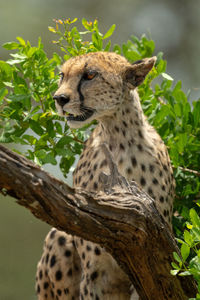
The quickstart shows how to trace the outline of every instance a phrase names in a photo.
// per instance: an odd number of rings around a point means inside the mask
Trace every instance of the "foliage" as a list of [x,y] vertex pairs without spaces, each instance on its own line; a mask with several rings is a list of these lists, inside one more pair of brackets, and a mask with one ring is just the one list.
[[[85,132],[86,127],[75,132],[68,127],[63,118],[57,116],[52,95],[57,88],[58,77],[57,74],[63,60],[58,54],[54,53],[52,58],[48,59],[46,54],[43,49],[43,45],[40,38],[37,47],[32,47],[29,41],[25,42],[21,37],[17,37],[17,42],[8,42],[2,46],[8,50],[16,50],[11,55],[12,58],[7,61],[0,61],[0,103],[1,111],[0,115],[1,121],[0,127],[1,131],[0,142],[5,143],[14,143],[26,146],[24,155],[38,164],[43,165],[49,163],[55,165],[59,162],[59,167],[66,177],[75,160],[75,156],[80,154],[83,146],[83,142],[87,136]],[[84,19],[81,21],[86,31],[80,33],[74,26],[71,31],[69,26],[77,20],[66,20],[56,20],[56,29],[49,27],[49,30],[54,33],[59,37],[58,41],[53,41],[64,53],[65,60],[75,55],[79,55],[93,51],[104,50],[109,50],[112,43],[108,42],[103,49],[103,42],[111,36],[115,28],[114,24],[104,36],[99,32],[97,20],[89,23]],[[83,36],[90,33],[92,42],[83,41]],[[63,25],[64,32],[60,30],[58,25]]]
[[189,300],[200,299],[200,243],[200,218],[192,207],[189,214],[190,218],[190,222],[191,223],[187,222],[187,229],[184,231],[183,240],[177,238],[177,240],[181,245],[181,256],[174,252],[173,255],[176,262],[172,262],[173,271],[172,269],[170,274],[175,275],[184,276],[188,276],[193,275],[196,280],[198,284],[198,288],[199,292],[196,296],[196,298],[191,298]]
[[[200,163],[200,100],[193,101],[192,106],[187,97],[181,89],[181,81],[177,82],[174,86],[172,85],[173,81],[168,75],[161,73],[164,78],[161,84],[155,84],[155,90],[149,89],[148,86],[152,80],[156,78],[160,72],[160,67],[163,73],[165,71],[166,62],[161,60],[157,68],[153,70],[148,79],[140,89],[140,93],[143,105],[143,108],[150,122],[157,130],[168,147],[169,154],[174,167],[174,174],[176,181],[176,195],[175,208],[181,216],[187,219],[189,218],[189,208],[193,207],[195,202],[199,201],[200,180],[199,179],[200,173],[198,172]],[[176,232],[177,234],[181,233],[180,218],[176,218],[175,220]]]
[[[152,56],[155,49],[155,43],[144,35],[139,39],[132,35],[129,40],[121,46],[117,45],[112,46],[110,38],[116,28],[114,24],[104,35],[100,32],[97,20],[89,22],[83,18],[82,25],[85,31],[79,31],[75,25],[78,19],[55,20],[55,26],[48,29],[56,36],[53,42],[63,54],[63,58],[54,52],[52,59],[48,59],[40,39],[37,46],[33,47],[29,42],[24,41],[21,37],[17,37],[17,42],[11,42],[4,44],[4,48],[12,50],[11,57],[8,61],[0,61],[0,105],[1,109],[0,116],[1,121],[0,126],[1,133],[0,142],[20,144],[24,146],[23,152],[26,157],[41,165],[49,163],[54,165],[58,164],[65,177],[73,165],[76,155],[80,155],[83,145],[83,141],[87,138],[88,126],[82,129],[71,130],[62,118],[57,115],[52,95],[57,88],[59,68],[62,62],[74,56],[97,51],[113,51],[126,57],[130,62],[147,57]],[[150,122],[158,131],[168,148],[171,160],[173,164],[177,187],[176,191],[174,229],[177,236],[181,239],[184,223],[191,218],[191,209],[199,200],[200,178],[199,168],[200,162],[200,100],[194,101],[191,106],[188,96],[182,90],[180,81],[173,85],[173,80],[166,72],[166,62],[161,51],[157,56],[156,65],[139,88],[140,95],[144,111]],[[191,245],[185,240],[182,244],[182,265],[174,269],[183,275],[187,275],[182,269],[185,264],[186,255],[183,250],[196,253]],[[191,235],[197,230],[192,221]]]

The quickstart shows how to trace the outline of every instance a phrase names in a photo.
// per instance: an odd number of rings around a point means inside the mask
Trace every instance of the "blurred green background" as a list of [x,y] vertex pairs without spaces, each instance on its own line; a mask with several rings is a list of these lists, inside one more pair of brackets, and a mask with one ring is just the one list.
[[[57,51],[56,46],[51,43],[53,36],[48,30],[48,26],[53,26],[53,18],[85,18],[89,20],[99,19],[100,31],[104,32],[114,23],[118,26],[112,38],[113,43],[123,43],[133,34],[140,37],[144,32],[156,42],[156,52],[163,51],[168,63],[167,71],[176,81],[180,79],[183,83],[185,92],[190,89],[190,100],[198,99],[200,92],[200,62],[199,58],[200,46],[200,0],[181,0],[177,1],[171,0],[114,0],[110,1],[104,0],[39,0],[0,0],[0,38],[1,44],[10,41],[14,41],[16,36],[21,36],[33,44],[37,42],[39,36],[41,35],[45,50],[50,56],[52,52]],[[42,252],[43,240],[50,227],[39,221],[23,208],[17,205],[13,199],[1,197],[0,202],[0,300],[31,300],[36,299],[34,288],[35,268]],[[0,47],[0,59],[6,60],[9,56],[9,52]],[[47,165],[48,171],[61,178],[60,171]]]

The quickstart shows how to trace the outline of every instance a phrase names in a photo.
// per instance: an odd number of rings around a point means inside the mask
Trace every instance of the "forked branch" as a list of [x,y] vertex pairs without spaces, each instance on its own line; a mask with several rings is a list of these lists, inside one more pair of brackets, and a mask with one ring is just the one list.
[[196,293],[196,287],[191,277],[174,277],[170,275],[172,256],[173,251],[178,251],[175,241],[169,229],[155,207],[153,200],[134,183],[130,184],[120,175],[115,167],[111,157],[104,146],[104,152],[110,161],[111,175],[106,177],[102,173],[102,191],[97,194],[85,192],[85,191],[71,188],[61,181],[53,177],[34,164],[23,157],[11,151],[0,145],[0,189],[4,195],[7,194],[15,198],[18,204],[22,205],[29,209],[36,217],[59,229],[71,234],[76,235],[99,244],[105,248],[116,260],[128,275],[136,288],[139,295],[142,300],[169,299],[185,300],[189,297],[194,297]]

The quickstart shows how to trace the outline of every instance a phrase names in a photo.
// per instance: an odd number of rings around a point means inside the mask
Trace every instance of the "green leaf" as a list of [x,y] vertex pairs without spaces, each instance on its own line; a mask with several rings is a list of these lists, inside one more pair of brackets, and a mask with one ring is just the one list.
[[21,63],[25,61],[25,57],[24,59],[20,58],[22,59],[18,58],[20,59],[11,59],[6,62],[10,65],[13,65]]
[[44,159],[46,156],[46,151],[44,149],[40,149],[42,150],[39,150],[35,152],[35,156],[40,159]]
[[3,82],[5,86],[12,88],[14,88],[14,86],[12,82],[7,82],[5,81]]
[[52,121],[53,120],[47,120],[46,125],[46,127],[49,137],[53,138],[54,136],[55,138],[55,132],[54,125]]
[[173,262],[171,264],[174,269],[180,270],[180,267],[178,265]]
[[109,41],[106,45],[104,49],[105,52],[106,50],[106,52],[110,50],[111,46],[111,41]]
[[117,25],[113,24],[103,37],[103,39],[106,39],[110,37],[113,33],[116,27],[116,26]]
[[28,144],[23,138],[22,136],[22,138],[12,135],[11,137],[14,143],[24,145],[28,145]]
[[46,155],[42,160],[43,164],[45,164],[49,163],[53,165],[57,165],[57,162],[52,152],[48,153]]
[[30,145],[34,145],[36,141],[36,138],[34,136],[25,134],[24,136],[23,134],[22,138],[25,140],[27,140],[27,141]]
[[194,226],[191,230],[191,231],[194,235],[195,237],[195,241],[196,241],[200,242],[200,228],[194,228]]
[[55,28],[54,28],[50,26],[48,26],[49,31],[53,33],[57,33],[56,32]]
[[0,88],[0,101],[8,94],[8,90],[6,88],[2,88],[1,90]]
[[62,148],[67,145],[71,145],[70,144],[73,140],[73,138],[69,136],[64,136],[57,142],[56,147],[57,148]]
[[188,134],[186,133],[182,133],[178,135],[177,136],[178,140],[176,144],[176,146],[178,149],[179,153],[183,153],[184,149],[187,144],[188,140]]
[[57,122],[55,122],[56,131],[61,135],[62,135],[63,131],[61,123]]
[[51,152],[47,153],[44,149],[43,149],[36,151],[34,154],[34,160],[37,164],[42,165],[49,163],[55,165],[57,164],[57,162],[55,158],[53,153]]
[[30,98],[30,95],[22,94],[13,94],[15,95],[11,95],[7,98],[13,101],[14,102],[21,102],[27,99],[28,98]]
[[102,37],[98,34],[96,32],[92,34],[92,41],[95,47],[98,51],[101,51],[103,46]]
[[196,101],[194,101],[193,104],[194,109],[193,110],[193,115],[195,127],[197,127],[197,126],[200,122],[200,100]]
[[26,45],[26,43],[22,37],[16,37],[16,38],[20,43],[21,45],[25,47]]
[[114,45],[113,49],[113,53],[114,52],[118,54],[121,54],[121,49],[119,45]]
[[82,24],[87,30],[91,31],[93,26],[92,22],[88,22],[84,17],[82,20]]
[[8,50],[18,49],[19,47],[19,43],[15,42],[7,42],[9,43],[5,43],[4,42],[3,47]]
[[66,177],[75,160],[75,157],[73,156],[65,156],[67,157],[62,157],[60,163],[60,165],[59,165],[62,172],[65,177]]
[[59,65],[62,63],[62,59],[61,58],[57,53],[53,53],[53,58],[56,62],[58,66]]
[[191,276],[191,275],[190,271],[183,271],[185,272],[181,272],[180,271],[179,276]]
[[190,247],[186,244],[182,244],[181,247],[181,253],[183,260],[184,263],[188,257],[190,253]]
[[173,81],[173,78],[169,75],[163,72],[162,74],[161,72],[162,77],[165,79],[170,80],[168,81]]
[[151,40],[147,39],[145,35],[142,35],[141,41],[140,45],[141,43],[140,47],[143,46],[142,53],[144,58],[145,57],[152,56],[152,54],[155,48],[155,44],[153,40]]
[[196,256],[194,257],[190,260],[189,267],[190,265],[190,272],[196,274],[194,273],[198,274],[199,273],[200,275],[200,257]]
[[30,124],[30,128],[37,134],[40,135],[44,134],[44,130],[43,129],[40,125],[39,123],[34,120],[30,119],[29,124]]
[[186,243],[182,240],[178,238],[176,238],[176,241],[182,244],[184,244]]
[[188,232],[190,231],[185,230],[184,233],[184,239],[186,243],[190,246],[192,246],[193,242],[193,240],[192,235]]
[[1,80],[6,81],[11,77],[13,72],[13,68],[7,63],[3,61],[0,61],[0,76],[2,77]]
[[162,60],[163,62],[163,52],[160,51],[156,56],[157,56],[157,59],[155,64],[156,68]]
[[193,225],[199,227],[200,229],[200,218],[197,214],[194,208],[190,209],[190,210],[189,214]]
[[179,255],[175,252],[173,252],[173,256],[176,261],[180,263],[182,263],[182,261]]
[[171,275],[175,276],[176,275],[178,274],[179,270],[170,270]]
[[16,59],[18,59],[22,61],[24,61],[27,57],[28,56],[22,53],[11,53],[10,55]]
[[162,105],[159,111],[158,112],[157,114],[156,112],[155,124],[159,124],[158,125],[162,124],[163,121],[165,117],[168,117],[170,113],[170,108],[166,105]]
[[158,73],[158,75],[161,74],[165,74],[164,71],[165,73],[166,67],[166,61],[162,60],[158,60],[157,58],[156,65],[156,69]]

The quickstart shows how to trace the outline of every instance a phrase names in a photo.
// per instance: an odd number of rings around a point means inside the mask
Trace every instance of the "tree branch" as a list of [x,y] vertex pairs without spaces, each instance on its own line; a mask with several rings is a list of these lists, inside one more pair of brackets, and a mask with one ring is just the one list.
[[178,166],[180,167],[178,168],[184,172],[188,172],[193,174],[199,177],[200,177],[200,172],[199,172],[195,170],[190,169]]
[[[155,207],[154,202],[147,194],[140,190],[136,183],[129,184],[118,172],[117,168],[113,167],[113,163],[109,157],[111,170],[113,170],[110,176],[102,175],[102,191],[97,194],[71,188],[61,181],[54,178],[25,158],[11,151],[0,145],[0,190],[5,196],[5,192],[9,195],[17,199],[17,203],[26,207],[38,218],[57,228],[70,234],[79,236],[85,239],[99,244],[106,249],[110,253],[129,276],[142,300],[169,299],[185,300],[189,297],[194,297],[196,292],[196,287],[191,277],[174,277],[170,275],[171,263],[173,259],[172,252],[174,251],[179,252],[174,239],[171,234],[169,229]],[[106,154],[107,149],[103,146]]]

